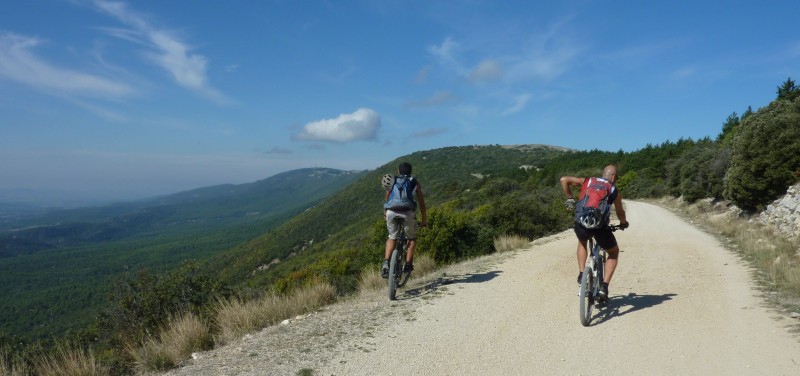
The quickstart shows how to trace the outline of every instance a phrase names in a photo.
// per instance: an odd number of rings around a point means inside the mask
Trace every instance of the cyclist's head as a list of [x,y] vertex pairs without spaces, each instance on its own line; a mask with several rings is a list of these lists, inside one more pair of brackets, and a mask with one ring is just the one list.
[[603,174],[603,178],[609,181],[613,184],[614,183],[618,180],[618,175],[617,167],[613,165],[609,165],[604,168]]
[[412,171],[412,165],[407,162],[403,162],[399,164],[398,171],[400,175],[411,175]]

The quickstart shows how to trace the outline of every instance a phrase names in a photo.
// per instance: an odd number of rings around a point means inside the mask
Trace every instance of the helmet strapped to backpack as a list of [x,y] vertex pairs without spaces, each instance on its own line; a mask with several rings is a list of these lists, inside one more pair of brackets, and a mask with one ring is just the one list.
[[385,191],[387,191],[391,189],[393,184],[394,184],[394,176],[390,174],[387,174],[382,177],[381,184]]
[[587,229],[595,229],[605,227],[609,221],[611,204],[616,196],[615,186],[605,179],[599,178],[588,178],[585,182],[582,188],[580,198],[576,204],[575,213],[575,221]]
[[592,229],[599,228],[602,223],[602,215],[599,209],[592,208],[588,208],[584,214],[577,220],[584,228],[588,229]]

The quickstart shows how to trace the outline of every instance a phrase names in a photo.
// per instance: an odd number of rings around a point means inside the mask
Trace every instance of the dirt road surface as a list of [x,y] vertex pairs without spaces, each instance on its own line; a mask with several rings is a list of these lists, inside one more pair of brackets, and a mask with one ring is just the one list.
[[[611,298],[607,309],[595,313],[590,327],[580,325],[576,279],[575,238],[571,231],[534,242],[529,249],[513,252],[462,273],[444,275],[422,286],[402,290],[397,302],[390,302],[383,296],[375,296],[372,302],[349,302],[349,308],[335,307],[300,320],[281,329],[267,330],[244,339],[221,353],[207,354],[175,374],[240,374],[244,375],[295,374],[300,370],[313,370],[313,375],[795,375],[800,375],[800,337],[797,333],[798,320],[767,307],[751,281],[748,269],[734,254],[722,247],[719,241],[666,210],[650,204],[627,201],[626,209],[632,227],[616,234],[622,250],[619,266],[610,287]],[[272,348],[294,348],[293,355],[269,356]]]

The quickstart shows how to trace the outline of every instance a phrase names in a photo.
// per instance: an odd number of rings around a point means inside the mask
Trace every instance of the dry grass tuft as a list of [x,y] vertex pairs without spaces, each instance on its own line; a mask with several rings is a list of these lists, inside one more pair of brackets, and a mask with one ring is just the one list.
[[174,367],[181,362],[189,358],[193,352],[207,350],[213,347],[213,340],[209,327],[199,318],[195,314],[187,313],[172,318],[161,333],[159,339],[149,338],[140,346],[129,346],[128,350],[135,361],[136,367],[140,372],[156,370],[166,370]]
[[11,359],[11,356],[4,350],[0,349],[0,375],[7,376],[27,376],[33,374],[26,363],[17,358]]
[[139,373],[146,373],[150,371],[161,371],[168,370],[175,367],[176,363],[166,347],[158,339],[148,338],[140,345],[128,345],[128,352],[134,360],[135,366]]
[[421,254],[415,255],[414,262],[414,270],[412,274],[412,278],[417,278],[426,276],[434,272],[437,268],[436,262],[427,254]]
[[310,312],[336,301],[336,290],[332,285],[322,282],[316,282],[296,292],[290,296],[269,295],[265,297],[246,302],[236,299],[224,300],[217,303],[215,310],[216,314],[215,321],[219,331],[217,341],[223,344],[238,338],[243,335],[277,323],[283,320],[299,314]]
[[358,286],[359,294],[364,295],[372,294],[378,291],[386,290],[387,281],[381,277],[379,269],[374,267],[367,267],[362,272],[360,276]]
[[530,240],[526,238],[514,235],[504,235],[494,239],[494,245],[497,252],[505,252],[509,251],[522,249],[526,248],[530,246]]
[[[43,376],[82,375],[110,375],[110,370],[100,364],[91,351],[86,351],[80,348],[69,345],[59,345],[51,354],[44,356],[36,366],[34,374]],[[16,367],[11,374],[17,371]],[[20,371],[19,375],[25,374]]]
[[193,352],[207,350],[213,348],[213,338],[208,325],[195,315],[190,313],[177,316],[170,321],[170,325],[167,328],[161,335],[161,342],[167,349],[168,353],[172,356],[176,363],[189,358]]

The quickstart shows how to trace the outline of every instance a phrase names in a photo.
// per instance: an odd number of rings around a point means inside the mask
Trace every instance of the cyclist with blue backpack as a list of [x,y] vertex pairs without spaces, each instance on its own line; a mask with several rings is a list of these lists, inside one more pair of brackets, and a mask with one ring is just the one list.
[[408,273],[413,270],[413,255],[416,244],[416,231],[417,227],[416,214],[417,203],[419,203],[421,218],[420,228],[427,226],[427,217],[425,201],[421,186],[416,178],[411,175],[412,167],[407,161],[399,164],[397,176],[388,175],[384,176],[382,183],[386,191],[384,206],[384,216],[386,220],[389,235],[386,242],[384,259],[381,271],[382,278],[388,278],[389,262],[400,229],[394,222],[394,218],[399,216],[405,218],[404,228],[408,241],[406,262],[403,272]]
[[[587,257],[587,243],[591,235],[595,236],[598,245],[607,251],[608,257],[605,263],[604,279],[601,294],[604,298],[608,298],[608,287],[618,262],[618,258],[620,250],[612,230],[608,228],[610,220],[610,209],[613,204],[622,229],[627,228],[628,224],[622,202],[622,197],[615,184],[618,178],[616,165],[609,165],[604,168],[602,177],[582,178],[583,177],[564,176],[560,178],[560,184],[566,197],[566,205],[568,209],[575,212],[575,220],[574,231],[578,239],[577,255],[579,271],[577,280],[580,284]],[[580,195],[578,200],[575,199],[571,190],[571,186],[580,186]]]

